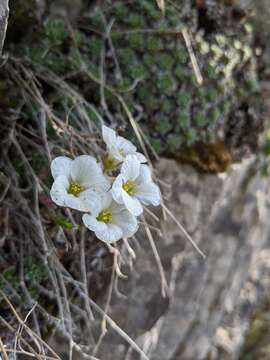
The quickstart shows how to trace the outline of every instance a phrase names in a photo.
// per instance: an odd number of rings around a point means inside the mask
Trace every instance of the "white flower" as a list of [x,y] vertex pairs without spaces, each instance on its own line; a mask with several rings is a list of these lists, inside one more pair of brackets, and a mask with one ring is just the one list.
[[102,133],[103,139],[106,144],[108,152],[107,156],[104,160],[104,167],[109,170],[116,168],[118,164],[124,161],[127,155],[135,155],[139,162],[142,163],[146,162],[147,160],[143,154],[139,153],[134,145],[128,140],[122,137],[117,135],[115,131],[103,125],[102,128]]
[[82,219],[86,227],[91,230],[95,232],[96,236],[101,240],[108,243],[112,243],[122,238],[131,237],[136,232],[138,228],[138,224],[136,218],[128,212],[124,206],[118,204],[114,201],[110,192],[102,194],[96,194],[89,196],[89,208],[90,214],[84,214]]
[[65,156],[61,156],[54,159],[51,164],[51,170],[54,181],[50,193],[52,199],[58,206],[64,206],[83,211],[88,211],[88,208],[85,202],[85,198],[89,196],[92,192],[103,192],[108,190],[110,186],[108,179],[103,174],[101,166],[96,161],[93,157],[86,155],[82,155],[73,160]]
[[115,201],[126,206],[130,213],[136,216],[140,215],[143,211],[141,203],[145,205],[152,205],[156,206],[160,204],[160,192],[158,186],[152,181],[150,168],[146,165],[140,164],[136,156],[130,154],[125,160],[122,165],[120,174],[116,178],[112,186],[112,195]]

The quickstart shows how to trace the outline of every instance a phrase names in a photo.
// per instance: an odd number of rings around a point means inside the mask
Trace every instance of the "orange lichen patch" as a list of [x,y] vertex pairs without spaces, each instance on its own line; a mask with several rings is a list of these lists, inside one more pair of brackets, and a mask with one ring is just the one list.
[[211,144],[198,143],[191,147],[188,147],[184,149],[175,156],[176,160],[181,161],[179,162],[190,164],[194,166],[199,170],[203,172],[210,173],[219,173],[224,172],[228,170],[232,163],[232,155],[229,148],[221,141]]

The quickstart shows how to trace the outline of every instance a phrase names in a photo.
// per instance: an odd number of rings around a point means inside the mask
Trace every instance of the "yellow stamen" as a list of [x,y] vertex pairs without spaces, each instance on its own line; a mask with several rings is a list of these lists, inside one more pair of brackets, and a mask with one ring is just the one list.
[[103,164],[105,171],[107,171],[116,169],[119,164],[119,161],[118,161],[109,155],[107,156],[103,159]]
[[86,188],[82,186],[77,182],[71,182],[69,188],[67,192],[70,194],[75,195],[73,196],[78,197],[80,193],[84,191],[85,189]]
[[106,223],[111,223],[112,221],[112,213],[111,209],[107,208],[104,209],[100,212],[96,218],[99,221]]
[[136,185],[137,185],[135,181],[133,180],[129,180],[123,184],[122,187],[130,196],[134,195],[136,192]]

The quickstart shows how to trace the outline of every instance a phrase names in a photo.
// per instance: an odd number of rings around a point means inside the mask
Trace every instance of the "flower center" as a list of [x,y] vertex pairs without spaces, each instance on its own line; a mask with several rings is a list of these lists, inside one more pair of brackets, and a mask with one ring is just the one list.
[[82,186],[77,182],[71,182],[70,184],[67,192],[70,194],[75,195],[73,196],[78,197],[80,193],[84,191],[85,189],[86,188]]
[[127,182],[123,183],[122,188],[131,196],[135,194],[136,192],[136,185],[137,185],[135,181],[133,180],[128,180]]
[[107,156],[103,159],[103,164],[105,171],[113,170],[116,169],[119,164],[119,162],[115,159],[109,155]]
[[99,221],[103,222],[107,224],[107,223],[111,223],[112,221],[112,213],[111,209],[107,208],[104,209],[99,213],[97,217],[96,216],[97,221]]

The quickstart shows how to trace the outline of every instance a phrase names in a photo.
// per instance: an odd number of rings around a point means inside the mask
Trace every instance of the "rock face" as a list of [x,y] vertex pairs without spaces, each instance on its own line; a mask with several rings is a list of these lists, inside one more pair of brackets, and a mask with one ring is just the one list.
[[[183,237],[182,233],[172,220],[162,221],[163,239],[152,232],[165,272],[169,289],[167,297],[162,297],[158,267],[147,237],[141,233],[138,237],[139,245],[134,245],[137,257],[133,271],[123,268],[124,273],[128,274],[128,280],[119,280],[119,289],[126,297],[113,297],[109,314],[144,350],[151,360],[169,360],[240,359],[246,333],[249,327],[252,310],[262,303],[269,288],[270,262],[269,220],[270,210],[268,202],[269,188],[267,181],[260,176],[255,161],[251,160],[237,166],[225,176],[200,174],[190,167],[177,164],[173,161],[164,159],[158,164],[158,176],[171,186],[164,188],[165,201],[206,255],[205,261],[200,256]],[[108,360],[113,359],[139,359],[138,355],[133,351],[117,336],[110,332],[105,338],[98,354],[100,358]]]
[[0,54],[1,54],[3,46],[6,33],[7,26],[8,22],[9,8],[9,0],[0,0]]

